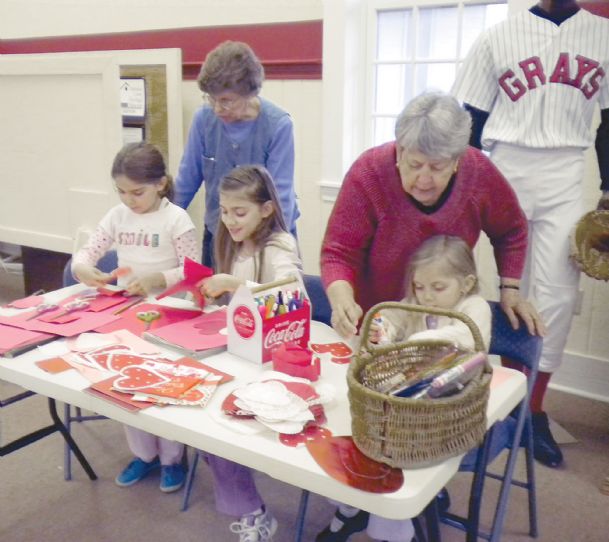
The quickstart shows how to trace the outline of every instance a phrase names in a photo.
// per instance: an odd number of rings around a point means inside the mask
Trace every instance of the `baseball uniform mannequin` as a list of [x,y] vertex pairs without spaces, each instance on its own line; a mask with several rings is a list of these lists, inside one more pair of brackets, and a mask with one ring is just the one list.
[[[551,374],[560,367],[577,297],[579,273],[569,259],[569,236],[575,224],[584,213],[583,200],[584,150],[595,142],[602,181],[599,207],[609,206],[609,21],[580,9],[575,0],[541,0],[537,5],[488,29],[476,41],[457,76],[452,92],[471,113],[473,118],[472,145],[489,150],[493,161],[513,187],[529,222],[529,251],[521,288],[533,297],[548,329],[544,342],[539,375],[531,402],[533,414],[535,458],[547,466],[556,467],[562,463],[562,454],[549,429],[547,416],[541,407]],[[601,110],[601,123],[595,138],[591,126],[597,103]]]

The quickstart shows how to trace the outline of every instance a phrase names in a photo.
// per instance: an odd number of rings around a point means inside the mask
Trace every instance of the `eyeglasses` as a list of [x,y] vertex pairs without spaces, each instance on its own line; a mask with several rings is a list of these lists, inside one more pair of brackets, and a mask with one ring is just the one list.
[[222,110],[226,111],[234,109],[244,98],[240,97],[236,98],[228,98],[224,97],[216,99],[212,95],[208,94],[204,94],[203,97],[212,108],[218,107]]

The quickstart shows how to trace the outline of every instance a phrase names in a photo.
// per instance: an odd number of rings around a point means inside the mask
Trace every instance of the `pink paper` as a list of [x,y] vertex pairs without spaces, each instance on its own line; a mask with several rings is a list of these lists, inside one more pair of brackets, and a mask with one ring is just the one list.
[[199,351],[227,345],[227,334],[221,332],[226,326],[226,308],[224,308],[213,312],[202,314],[196,318],[170,325],[154,330],[150,333],[168,342],[193,351]]
[[5,351],[10,350],[19,346],[39,339],[42,340],[49,337],[49,335],[30,330],[26,330],[0,324],[0,351]]
[[102,312],[98,313],[86,312],[78,312],[73,314],[77,315],[77,319],[66,323],[48,322],[41,321],[37,319],[26,321],[29,316],[28,314],[9,316],[0,316],[0,324],[3,324],[31,331],[38,331],[68,337],[92,330],[115,321],[121,317],[112,314]]
[[107,325],[101,326],[95,329],[97,332],[104,333],[113,332],[120,329],[126,329],[139,336],[145,331],[147,331],[147,324],[136,316],[138,312],[144,312],[154,310],[161,313],[161,318],[155,320],[150,323],[149,329],[154,329],[180,321],[187,319],[194,318],[202,313],[198,310],[190,310],[178,309],[150,303],[144,303],[135,306],[118,315],[116,320]]
[[40,295],[33,295],[17,300],[11,302],[6,306],[18,309],[22,309],[35,307],[44,302],[44,297]]

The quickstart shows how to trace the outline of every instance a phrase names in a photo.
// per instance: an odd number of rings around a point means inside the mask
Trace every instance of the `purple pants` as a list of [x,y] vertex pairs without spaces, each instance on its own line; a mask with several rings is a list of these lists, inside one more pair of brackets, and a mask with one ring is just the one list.
[[257,510],[264,504],[256,488],[251,469],[223,458],[210,454],[205,454],[206,460],[210,467],[214,481],[214,491],[217,510],[222,513],[238,517],[249,514]]

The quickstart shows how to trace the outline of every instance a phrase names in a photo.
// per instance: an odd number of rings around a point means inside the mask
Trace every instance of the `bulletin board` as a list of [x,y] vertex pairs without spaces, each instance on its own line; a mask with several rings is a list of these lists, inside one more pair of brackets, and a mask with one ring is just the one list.
[[3,192],[0,202],[0,241],[30,247],[69,254],[93,230],[101,218],[118,200],[110,176],[111,164],[123,141],[120,99],[120,76],[125,75],[145,78],[148,97],[144,122],[147,139],[160,147],[168,163],[169,171],[175,171],[182,152],[181,56],[180,49],[114,51],[0,56],[0,175]]
[[145,140],[158,146],[167,160],[169,152],[168,143],[167,83],[166,67],[162,65],[150,66],[120,65],[120,80],[143,79],[146,93],[146,113],[144,118],[140,123],[139,119],[131,118],[123,119],[123,126],[141,126],[144,132]]

